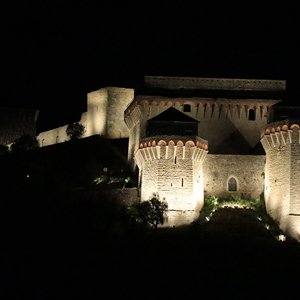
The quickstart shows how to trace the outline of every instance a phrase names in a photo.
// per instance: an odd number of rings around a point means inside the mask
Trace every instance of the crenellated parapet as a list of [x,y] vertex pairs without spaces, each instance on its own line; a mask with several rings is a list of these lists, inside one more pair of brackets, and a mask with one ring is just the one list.
[[138,166],[142,168],[142,161],[149,161],[159,159],[171,159],[169,158],[189,159],[198,161],[202,163],[203,162],[208,151],[208,145],[206,141],[198,137],[191,139],[190,137],[168,136],[157,136],[153,137],[149,137],[141,141],[138,148],[135,153],[135,156]]
[[265,150],[273,148],[283,147],[289,144],[296,143],[300,144],[300,122],[298,123],[294,123],[290,124],[287,122],[282,122],[278,123],[269,124],[269,126],[262,131],[261,136],[261,141],[265,149]]

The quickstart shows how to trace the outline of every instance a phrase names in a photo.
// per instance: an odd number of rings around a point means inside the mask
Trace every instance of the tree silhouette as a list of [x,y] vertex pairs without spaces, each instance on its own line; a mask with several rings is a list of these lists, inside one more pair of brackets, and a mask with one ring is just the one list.
[[75,140],[81,138],[84,133],[85,129],[84,125],[78,122],[76,122],[68,125],[66,131],[67,136],[71,139],[69,140]]
[[163,225],[166,219],[166,212],[168,208],[168,203],[164,200],[160,200],[158,194],[153,194],[152,198],[150,200],[137,203],[133,204],[131,207],[131,213],[136,222],[146,226],[149,226],[155,229],[157,228],[159,224]]

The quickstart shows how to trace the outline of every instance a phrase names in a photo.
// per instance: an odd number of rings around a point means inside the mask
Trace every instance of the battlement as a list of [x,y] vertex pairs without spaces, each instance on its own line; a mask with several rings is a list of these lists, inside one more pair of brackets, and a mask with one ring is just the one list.
[[135,156],[137,160],[137,164],[141,167],[141,160],[148,161],[159,159],[169,159],[173,158],[186,159],[196,160],[202,163],[208,151],[208,146],[207,141],[202,139],[198,137],[193,138],[189,137],[169,136],[167,137],[163,136],[155,137],[149,137],[141,141],[139,147],[136,151]]
[[211,90],[218,90],[253,91],[265,91],[280,92],[285,91],[286,87],[286,80],[277,80],[255,79],[239,79],[217,78],[210,78],[188,77],[181,77],[159,76],[145,76],[144,78],[145,86],[147,87],[169,89],[188,89]]
[[282,147],[288,144],[293,144],[291,143],[296,142],[300,144],[300,122],[299,124],[295,123],[290,124],[286,121],[281,121],[283,122],[278,122],[271,124],[266,128],[263,131],[261,135],[262,142],[265,149]]

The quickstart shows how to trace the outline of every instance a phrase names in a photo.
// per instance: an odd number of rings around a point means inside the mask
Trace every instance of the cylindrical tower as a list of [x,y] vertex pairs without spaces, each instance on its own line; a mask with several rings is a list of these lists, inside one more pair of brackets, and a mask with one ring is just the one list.
[[266,207],[267,211],[272,218],[278,222],[282,230],[288,235],[300,241],[300,184],[299,180],[300,176],[300,125],[295,123],[291,124],[287,121],[270,124],[262,135],[261,141],[266,153],[265,180],[265,186],[264,190]]
[[208,151],[207,141],[197,137],[193,139],[176,136],[157,136],[153,137],[149,137],[141,141],[139,147],[135,153],[135,159],[140,172],[141,192],[141,201],[149,200],[154,193],[157,193],[161,199],[165,199],[168,204],[168,217],[167,226],[174,226],[192,222],[197,216],[203,205],[204,192],[203,189],[203,176],[202,165]]

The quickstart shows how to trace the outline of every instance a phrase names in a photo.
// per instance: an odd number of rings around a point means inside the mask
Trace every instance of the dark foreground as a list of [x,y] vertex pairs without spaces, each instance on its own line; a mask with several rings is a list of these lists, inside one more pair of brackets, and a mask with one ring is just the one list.
[[110,224],[107,228],[99,227],[93,216],[81,216],[80,209],[76,212],[54,214],[56,218],[42,217],[50,214],[23,212],[19,211],[5,219],[2,241],[1,289],[4,295],[1,299],[162,299],[212,298],[217,299],[288,299],[298,290],[300,277],[300,246],[292,241],[278,242],[251,213],[245,210],[223,209],[211,221],[205,224],[168,229],[160,229],[156,232],[133,229],[116,228]]

